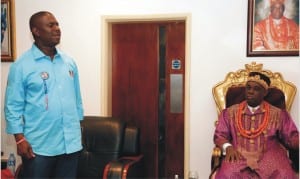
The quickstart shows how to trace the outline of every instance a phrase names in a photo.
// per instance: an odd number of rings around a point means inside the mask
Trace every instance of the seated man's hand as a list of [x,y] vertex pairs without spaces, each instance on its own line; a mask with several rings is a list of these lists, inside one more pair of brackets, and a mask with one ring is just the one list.
[[230,162],[236,162],[242,159],[243,159],[243,157],[236,149],[235,150],[233,146],[229,146],[226,148],[226,152],[225,161]]

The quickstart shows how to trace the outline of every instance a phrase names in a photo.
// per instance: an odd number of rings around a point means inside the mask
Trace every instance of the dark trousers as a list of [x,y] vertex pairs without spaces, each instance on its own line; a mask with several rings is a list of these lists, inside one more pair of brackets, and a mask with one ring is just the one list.
[[79,152],[74,152],[76,153],[68,154],[64,154],[56,156],[43,156],[35,154],[34,158],[27,160],[29,159],[22,158],[23,170],[22,178],[39,179],[57,178],[58,179],[71,179],[76,178],[78,161],[79,156]]

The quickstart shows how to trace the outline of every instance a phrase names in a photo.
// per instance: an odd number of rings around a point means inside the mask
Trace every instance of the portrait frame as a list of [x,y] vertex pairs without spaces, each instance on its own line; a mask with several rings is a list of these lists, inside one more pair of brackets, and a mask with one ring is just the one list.
[[13,62],[16,56],[16,50],[15,25],[15,17],[14,0],[1,0],[1,62]]
[[[247,29],[247,57],[253,57],[260,56],[264,57],[273,56],[299,56],[299,49],[293,50],[257,50],[253,48],[254,36],[254,27],[256,23],[260,20],[263,20],[258,17],[259,3],[260,3],[265,0],[248,0],[248,10]],[[295,8],[298,15],[296,18],[298,26],[299,28],[299,7],[298,9],[299,4],[299,0],[295,0]]]

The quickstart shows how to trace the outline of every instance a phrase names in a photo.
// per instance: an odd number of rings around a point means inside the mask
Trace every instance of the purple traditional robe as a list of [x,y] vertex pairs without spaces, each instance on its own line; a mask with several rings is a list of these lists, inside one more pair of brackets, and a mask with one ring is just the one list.
[[[270,105],[270,119],[267,128],[257,137],[252,139],[244,137],[239,133],[236,121],[239,105],[237,104],[222,111],[219,117],[219,121],[216,127],[214,137],[214,141],[217,146],[221,148],[224,143],[229,143],[243,155],[244,159],[236,162],[229,162],[223,161],[216,175],[216,179],[237,178],[260,178],[264,179],[268,178],[277,179],[291,179],[296,178],[295,173],[291,167],[291,163],[288,157],[286,148],[284,146],[295,149],[299,149],[299,133],[295,124],[287,111],[278,108],[274,106]],[[245,107],[242,114],[242,124],[244,129],[249,130],[252,128],[257,129],[261,124],[265,115],[265,110],[262,106],[253,113],[250,112],[249,108]]]

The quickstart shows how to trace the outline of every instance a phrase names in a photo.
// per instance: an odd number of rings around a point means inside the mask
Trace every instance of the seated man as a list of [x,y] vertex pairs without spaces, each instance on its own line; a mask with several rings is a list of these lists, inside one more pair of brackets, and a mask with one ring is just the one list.
[[214,143],[223,150],[224,159],[219,170],[216,175],[216,178],[264,178],[281,179],[286,178],[290,179],[297,178],[291,166],[286,149],[282,146],[295,149],[299,149],[299,133],[295,124],[287,111],[278,108],[263,100],[267,94],[270,83],[270,79],[264,74],[257,72],[250,72],[246,83],[245,94],[246,100],[225,109],[221,112],[214,136]]

